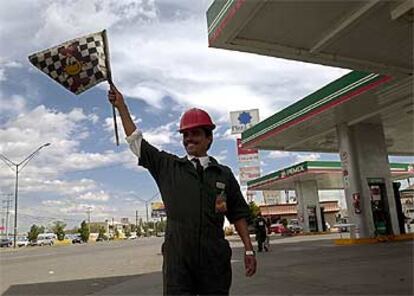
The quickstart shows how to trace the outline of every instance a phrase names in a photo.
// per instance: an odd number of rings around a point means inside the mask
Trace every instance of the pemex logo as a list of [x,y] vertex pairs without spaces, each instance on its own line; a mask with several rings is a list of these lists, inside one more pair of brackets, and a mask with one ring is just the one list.
[[241,124],[245,124],[246,125],[250,123],[251,123],[252,117],[250,114],[250,113],[244,111],[242,112],[241,112],[238,118],[238,119]]

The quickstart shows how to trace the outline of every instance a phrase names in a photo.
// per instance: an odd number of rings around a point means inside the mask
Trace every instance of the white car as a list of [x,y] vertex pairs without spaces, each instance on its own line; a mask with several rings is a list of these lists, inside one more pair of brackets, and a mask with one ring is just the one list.
[[25,247],[29,245],[29,241],[27,237],[19,237],[16,239],[16,243],[17,247]]
[[36,245],[41,246],[47,245],[52,246],[54,243],[55,239],[57,239],[57,236],[53,233],[40,233],[37,238]]
[[303,231],[303,227],[300,225],[298,220],[296,219],[291,219],[288,225],[287,226],[287,227],[291,232],[298,233]]

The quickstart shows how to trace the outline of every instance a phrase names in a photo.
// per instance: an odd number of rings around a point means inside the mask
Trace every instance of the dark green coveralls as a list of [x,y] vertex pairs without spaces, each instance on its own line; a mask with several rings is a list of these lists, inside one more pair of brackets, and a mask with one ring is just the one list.
[[[200,294],[219,295],[228,294],[231,283],[231,249],[228,242],[224,237],[223,226],[225,214],[231,223],[243,218],[248,219],[249,215],[249,209],[241,193],[240,188],[230,168],[221,165],[211,156],[209,165],[200,176],[192,163],[185,157],[181,158],[157,149],[143,139],[141,145],[139,164],[148,169],[158,185],[167,212],[167,226],[163,252],[164,259],[163,266],[164,294],[171,295],[195,295]],[[216,197],[226,198],[227,209],[225,213],[216,212]]]

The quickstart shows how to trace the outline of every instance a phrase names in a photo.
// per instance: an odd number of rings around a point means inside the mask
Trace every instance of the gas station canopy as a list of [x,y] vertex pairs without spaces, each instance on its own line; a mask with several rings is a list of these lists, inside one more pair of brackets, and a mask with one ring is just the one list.
[[209,45],[214,47],[260,54],[364,71],[399,76],[403,76],[413,73],[413,14],[414,0],[384,1],[379,0],[363,1],[278,1],[216,0],[209,8],[207,14]]
[[338,152],[337,126],[344,123],[350,126],[357,124],[379,124],[383,126],[388,154],[395,155],[414,155],[413,80],[413,22],[414,0],[384,1],[377,0],[365,1],[277,1],[215,0],[209,8],[207,14],[209,45],[213,47],[254,53],[357,70],[339,79],[265,120],[243,133],[242,140],[243,147],[272,150]]
[[[254,190],[258,191],[265,190],[294,190],[296,182],[316,181],[319,190],[330,190],[343,189],[343,175],[341,163],[336,161],[307,161],[295,165],[269,174],[248,182],[248,190]],[[392,163],[390,164],[392,179],[395,180],[400,180],[409,178],[414,176],[414,164],[396,163]]]
[[338,124],[345,123],[349,126],[359,123],[382,124],[385,136],[388,154],[395,155],[413,155],[414,131],[412,85],[412,77],[396,80],[389,76],[362,72],[353,71],[268,118],[242,133],[242,143],[244,147],[268,150],[339,152],[336,128]]
[[[339,162],[334,165],[321,162],[300,164],[248,182],[249,190],[297,189],[299,198],[298,205],[298,214],[303,216],[304,230],[323,229],[320,215],[317,189],[342,189],[341,181],[344,175],[353,179],[346,183],[345,194],[347,202],[356,211],[349,211],[350,221],[356,225],[359,237],[374,237],[380,234],[400,234],[403,226],[398,216],[391,175],[395,175],[395,164],[388,164],[387,155],[414,155],[413,42],[414,0],[384,1],[380,0],[332,1],[321,0],[311,1],[263,0],[259,1],[237,0],[214,0],[207,13],[209,46],[219,48],[252,53],[355,70],[252,127],[242,133],[242,148],[294,151],[340,152],[343,168]],[[410,165],[411,172],[398,173],[400,179],[413,173]],[[375,201],[362,197],[371,195],[375,188]]]

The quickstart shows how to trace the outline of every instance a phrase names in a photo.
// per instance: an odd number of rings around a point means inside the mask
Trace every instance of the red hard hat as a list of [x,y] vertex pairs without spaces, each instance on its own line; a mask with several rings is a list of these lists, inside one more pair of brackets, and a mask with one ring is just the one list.
[[186,111],[181,118],[179,132],[183,132],[185,130],[198,127],[203,127],[208,128],[212,130],[216,127],[213,122],[211,118],[207,112],[201,109],[195,108],[193,108]]

